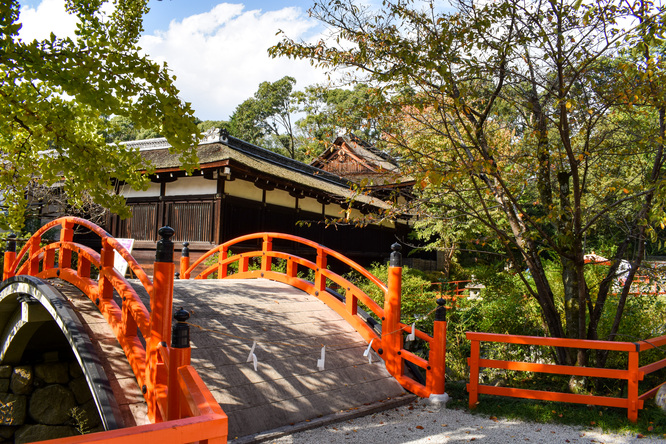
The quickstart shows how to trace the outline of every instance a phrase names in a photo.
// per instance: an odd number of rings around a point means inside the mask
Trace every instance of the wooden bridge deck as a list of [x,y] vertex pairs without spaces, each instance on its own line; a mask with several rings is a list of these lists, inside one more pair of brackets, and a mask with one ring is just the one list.
[[122,415],[122,422],[125,427],[131,427],[150,423],[147,416],[147,406],[140,388],[137,383],[130,365],[110,326],[88,297],[72,284],[59,280],[54,280],[50,282],[62,293],[67,297],[88,333],[108,379]]
[[[290,286],[262,279],[249,280],[176,280],[174,284],[174,308],[183,307],[191,313],[192,363],[229,418],[229,439],[249,437],[279,428],[288,431],[320,422],[331,415],[339,416],[341,412],[388,408],[412,399],[375,357],[372,365],[362,354],[368,346],[350,325],[318,299]],[[325,370],[320,372],[316,366],[324,344],[326,348]],[[257,371],[247,359],[254,341],[256,345]],[[147,295],[142,295],[147,306]]]

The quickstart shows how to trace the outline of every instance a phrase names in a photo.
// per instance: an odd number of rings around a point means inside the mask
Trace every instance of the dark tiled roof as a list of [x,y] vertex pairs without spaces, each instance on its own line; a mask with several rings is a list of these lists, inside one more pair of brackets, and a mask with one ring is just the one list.
[[[349,182],[339,176],[258,146],[249,143],[237,138],[229,136],[226,143],[218,142],[200,144],[197,148],[197,154],[202,169],[208,164],[235,158],[234,153],[235,152],[251,157],[261,162],[266,162],[274,166],[286,169],[293,172],[304,174],[340,187],[349,187]],[[128,142],[128,145],[141,148],[141,156],[148,161],[157,169],[164,169],[179,168],[181,164],[177,154],[169,153],[168,144],[157,139],[147,141]]]

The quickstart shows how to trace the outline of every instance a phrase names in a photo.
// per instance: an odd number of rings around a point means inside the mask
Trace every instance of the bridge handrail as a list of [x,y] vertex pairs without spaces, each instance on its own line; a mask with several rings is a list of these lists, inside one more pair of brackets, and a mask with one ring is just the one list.
[[36,239],[41,240],[42,235],[50,229],[59,225],[63,226],[67,223],[83,226],[90,230],[99,236],[103,241],[106,240],[111,248],[119,253],[121,257],[125,260],[132,271],[137,277],[151,296],[153,291],[153,286],[152,282],[143,269],[134,258],[120,242],[100,227],[93,223],[84,219],[72,216],[66,216],[47,223],[34,233],[16,256],[13,267],[15,271],[22,259],[31,248],[31,243]]
[[[185,242],[180,264],[181,278],[189,279],[194,270],[208,258],[219,252],[217,263],[211,265],[197,275],[194,279],[204,279],[216,271],[219,279],[240,278],[266,278],[291,285],[317,297],[353,326],[357,331],[385,361],[387,370],[407,389],[422,397],[444,394],[446,327],[444,300],[440,298],[436,312],[433,337],[414,328],[414,335],[427,343],[429,351],[427,360],[404,349],[404,333],[411,333],[411,327],[400,322],[402,266],[399,244],[393,245],[387,285],[346,256],[320,244],[294,235],[267,232],[245,235],[214,247],[190,265],[189,260],[189,250]],[[356,285],[326,267],[329,255],[348,266],[379,288],[384,294],[384,308],[381,307]],[[316,249],[316,263],[292,254],[272,250],[275,239],[291,241]],[[261,249],[228,256],[229,247],[251,240],[262,240]],[[426,380],[424,385],[404,373],[404,360],[426,369]],[[371,325],[370,320],[359,316],[358,302],[363,304],[381,320],[382,328],[381,337]],[[315,272],[314,282],[298,277],[298,265],[309,268]],[[272,269],[272,258],[286,260],[286,272],[279,272]],[[333,290],[326,287],[327,279],[343,288],[344,300]],[[249,270],[250,258],[262,257],[260,270]],[[229,265],[238,261],[238,271],[228,276]],[[400,264],[394,264],[394,256]]]
[[[124,351],[148,405],[148,416],[151,422],[167,422],[165,427],[147,426],[128,434],[139,434],[136,441],[127,441],[127,430],[107,432],[108,439],[102,437],[101,442],[140,442],[147,436],[161,436],[179,427],[189,431],[180,442],[208,439],[212,442],[226,443],[227,417],[190,365],[189,333],[172,340],[171,322],[174,278],[173,245],[170,238],[174,233],[174,229],[165,226],[158,231],[162,239],[158,240],[153,282],[125,248],[104,230],[88,221],[74,217],[65,217],[47,223],[35,233],[17,255],[15,239],[9,238],[3,269],[4,279],[18,272],[42,278],[59,278],[75,285],[94,303],[112,328],[117,339]],[[144,286],[150,298],[150,312],[128,281],[113,267],[114,251],[118,252],[126,261]],[[101,253],[73,242],[74,225],[84,226],[102,238]],[[60,241],[41,246],[43,233],[56,226],[61,226]],[[99,268],[98,281],[91,279],[91,266]],[[122,299],[122,308],[114,299],[114,289]],[[77,266],[72,268],[72,251],[77,254]],[[62,442],[91,442],[87,435],[83,441],[67,440]],[[185,415],[197,415],[197,417],[183,419]],[[137,335],[140,329],[143,340]],[[180,328],[185,325],[179,320]],[[56,265],[56,252],[59,256]]]
[[181,269],[181,278],[188,279],[193,270],[204,261],[215,254],[223,252],[233,245],[252,240],[260,239],[264,240],[268,238],[273,239],[279,239],[296,242],[310,247],[321,252],[327,256],[330,256],[349,266],[366,278],[385,292],[387,291],[386,285],[380,280],[354,261],[339,253],[325,246],[313,241],[297,236],[288,234],[272,232],[267,232],[263,233],[257,233],[241,236],[223,243],[208,251],[183,272]]
[[[478,404],[479,394],[486,394],[573,403],[578,403],[626,408],[628,420],[636,423],[638,416],[638,410],[643,408],[644,400],[654,396],[662,384],[639,395],[639,383],[646,375],[666,367],[666,359],[662,359],[639,368],[639,356],[642,351],[666,345],[666,335],[638,342],[623,342],[513,335],[473,332],[467,332],[466,336],[471,342],[471,353],[468,362],[470,369],[470,381],[467,387],[469,395],[469,406],[471,410]],[[480,368],[494,368],[508,370],[620,379],[627,381],[627,398],[572,394],[557,392],[493,386],[479,384]],[[546,364],[488,359],[482,359],[480,355],[480,342],[591,349],[628,352],[628,366],[626,370]]]

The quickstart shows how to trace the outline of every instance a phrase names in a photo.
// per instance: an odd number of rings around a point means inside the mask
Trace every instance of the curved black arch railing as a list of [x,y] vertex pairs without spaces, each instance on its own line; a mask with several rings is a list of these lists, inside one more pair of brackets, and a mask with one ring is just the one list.
[[[113,394],[109,381],[84,327],[62,293],[44,280],[26,275],[19,275],[3,281],[0,285],[0,307],[11,309],[11,305],[15,305],[20,310],[21,300],[27,297],[40,303],[49,313],[65,336],[71,347],[85,376],[105,430],[112,430],[122,427],[120,410]],[[0,330],[4,330],[5,325],[0,325]]]

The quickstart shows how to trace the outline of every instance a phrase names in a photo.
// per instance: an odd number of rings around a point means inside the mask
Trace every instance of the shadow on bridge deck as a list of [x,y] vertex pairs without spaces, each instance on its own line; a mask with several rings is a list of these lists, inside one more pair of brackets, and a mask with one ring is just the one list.
[[[372,365],[363,354],[368,345],[345,320],[319,300],[293,287],[263,279],[247,280],[176,280],[174,284],[174,308],[182,307],[190,312],[192,363],[229,418],[229,439],[242,438],[238,441],[250,441],[300,430],[329,420],[346,419],[340,412],[354,413],[381,410],[413,400],[387,371],[374,353]],[[325,370],[320,371],[317,366],[322,346],[326,346]],[[254,341],[257,369],[247,360]],[[148,307],[147,295],[136,282],[135,287]]]

